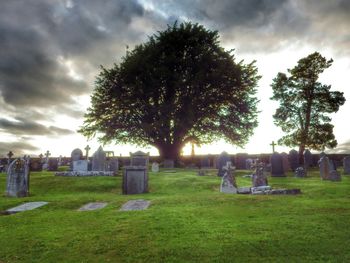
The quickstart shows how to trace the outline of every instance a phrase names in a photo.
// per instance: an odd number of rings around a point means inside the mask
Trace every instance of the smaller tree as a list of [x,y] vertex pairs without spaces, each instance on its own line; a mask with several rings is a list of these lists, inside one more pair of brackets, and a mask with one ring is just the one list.
[[331,86],[322,84],[318,81],[319,76],[323,71],[331,66],[333,61],[332,59],[328,60],[319,53],[315,52],[306,57],[299,60],[297,65],[292,69],[287,69],[291,76],[288,76],[284,73],[278,73],[272,84],[273,93],[272,100],[280,101],[280,105],[273,116],[275,124],[281,128],[283,132],[288,133],[277,142],[290,147],[299,146],[299,160],[302,165],[303,162],[303,153],[306,148],[317,150],[322,150],[325,148],[333,148],[337,146],[337,142],[333,133],[333,126],[329,114],[338,111],[340,106],[346,102],[342,92],[334,91],[330,91]]

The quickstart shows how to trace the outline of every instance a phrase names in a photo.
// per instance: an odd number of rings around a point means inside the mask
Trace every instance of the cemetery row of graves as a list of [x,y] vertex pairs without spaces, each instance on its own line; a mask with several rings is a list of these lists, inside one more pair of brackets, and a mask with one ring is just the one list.
[[[217,175],[223,178],[222,179],[220,191],[224,193],[261,194],[295,194],[300,193],[300,189],[272,189],[268,184],[267,175],[269,174],[273,177],[284,177],[289,170],[293,171],[296,177],[300,178],[307,177],[307,172],[310,167],[318,166],[321,180],[341,181],[341,175],[337,169],[337,165],[336,161],[331,159],[324,153],[320,153],[315,163],[315,156],[310,151],[306,150],[304,154],[304,161],[303,165],[299,165],[299,156],[297,151],[291,150],[288,154],[284,153],[280,154],[275,152],[269,156],[269,162],[265,162],[260,159],[253,159],[244,154],[236,155],[234,159],[227,152],[222,152],[215,160],[209,156],[202,158],[198,167],[192,163],[190,167],[197,168],[199,176],[205,176],[210,169],[218,169]],[[43,162],[42,159],[34,160],[29,157],[11,159],[12,155],[9,152],[8,165],[4,167],[7,173],[7,182],[6,195],[13,197],[22,197],[29,196],[30,171],[40,171],[44,170],[55,171],[55,176],[114,176],[118,175],[120,168],[118,157],[114,157],[114,153],[104,151],[101,146],[93,155],[90,162],[88,156],[89,146],[86,146],[86,157],[80,149],[73,149],[70,159],[65,159],[66,163],[63,163],[61,158],[49,158],[49,150],[46,154],[46,158]],[[154,162],[150,165],[150,154],[139,151],[135,153],[132,153],[127,163],[124,159],[122,170],[123,182],[122,190],[123,194],[140,194],[148,192],[148,170],[150,166],[153,173],[159,172],[160,166],[167,169],[175,169],[175,160],[164,160],[162,163]],[[251,170],[252,186],[240,188],[237,186],[234,173],[235,169],[244,169]],[[343,160],[344,174],[350,174],[350,156],[345,156]],[[70,168],[65,171],[58,171],[61,165],[66,165]]]

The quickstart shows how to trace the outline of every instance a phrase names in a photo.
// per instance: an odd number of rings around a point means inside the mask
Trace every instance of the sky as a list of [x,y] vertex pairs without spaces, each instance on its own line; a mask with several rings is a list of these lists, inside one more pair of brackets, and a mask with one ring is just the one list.
[[[52,156],[69,156],[74,148],[84,149],[88,143],[94,152],[100,146],[96,139],[89,141],[77,132],[83,121],[86,110],[90,104],[90,96],[94,87],[94,81],[100,70],[100,64],[107,68],[121,61],[121,57],[125,54],[127,46],[131,49],[137,44],[147,41],[148,37],[158,31],[164,30],[175,21],[189,21],[202,24],[209,29],[219,31],[221,45],[227,50],[234,49],[237,60],[244,59],[247,63],[255,60],[261,76],[257,96],[259,100],[259,125],[247,145],[242,149],[221,141],[195,148],[197,154],[216,154],[225,150],[230,153],[246,152],[251,153],[271,153],[270,143],[279,139],[283,135],[280,129],[273,124],[273,115],[278,103],[269,99],[272,95],[271,82],[278,72],[285,72],[296,65],[298,60],[316,51],[320,53],[328,59],[333,58],[333,65],[320,76],[321,83],[332,85],[332,90],[342,91],[347,101],[331,118],[338,147],[327,152],[340,153],[350,153],[350,135],[348,122],[350,111],[350,1],[346,0],[203,0],[185,1],[181,0],[0,0],[0,157],[4,157],[9,150],[13,151],[16,156],[27,154],[34,156],[49,150]],[[103,149],[114,151],[116,155],[126,155],[138,149],[157,155],[157,150],[151,147],[145,148],[129,145],[120,145],[115,141],[112,145],[105,145]],[[278,152],[291,150],[282,146],[275,146]],[[184,154],[190,154],[190,145],[184,148]]]

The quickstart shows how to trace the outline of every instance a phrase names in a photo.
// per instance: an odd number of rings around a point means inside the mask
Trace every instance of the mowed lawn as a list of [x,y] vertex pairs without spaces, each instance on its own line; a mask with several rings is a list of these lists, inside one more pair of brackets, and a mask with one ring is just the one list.
[[[3,194],[0,198],[0,211],[31,201],[46,201],[50,204],[35,210],[9,215],[0,216],[0,262],[350,262],[350,177],[343,176],[341,182],[321,181],[317,169],[310,173],[307,179],[293,178],[291,172],[287,178],[269,178],[269,184],[275,188],[301,188],[302,194],[295,196],[230,195],[219,193],[220,178],[213,176],[198,177],[195,170],[178,169],[176,173],[150,173],[150,193],[139,195],[121,195],[122,176],[112,177],[55,177],[52,172],[31,173],[30,198],[8,198]],[[132,199],[145,199],[153,202],[148,210],[124,212],[118,211],[122,204]],[[84,212],[76,211],[82,205],[96,201],[108,201],[108,206],[100,210]],[[250,171],[236,171],[238,186],[251,186],[250,178],[241,178]],[[4,194],[6,187],[6,177],[3,172],[0,176],[0,188]]]

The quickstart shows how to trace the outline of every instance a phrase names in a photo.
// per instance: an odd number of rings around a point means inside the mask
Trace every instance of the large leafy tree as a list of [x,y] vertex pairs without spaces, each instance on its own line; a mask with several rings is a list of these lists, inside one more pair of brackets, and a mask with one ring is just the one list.
[[273,116],[275,124],[280,127],[287,134],[279,139],[279,143],[288,146],[299,146],[299,152],[300,162],[303,163],[303,153],[306,148],[317,150],[322,150],[325,148],[333,148],[337,146],[337,142],[333,133],[333,126],[329,114],[338,111],[340,106],[346,102],[342,92],[334,91],[330,91],[331,86],[322,84],[318,81],[319,76],[323,71],[331,66],[333,61],[332,59],[328,60],[319,53],[315,52],[299,60],[297,65],[293,68],[288,70],[288,76],[284,73],[278,73],[272,84],[273,94],[272,99],[280,102],[280,105]]
[[99,136],[99,140],[105,143],[113,141],[141,145],[152,145],[158,149],[161,157],[166,158],[178,159],[182,147],[189,142],[194,142],[198,144],[212,142],[220,138],[225,138],[228,142],[241,146],[246,143],[253,130],[257,126],[256,87],[259,77],[254,62],[245,65],[243,61],[236,63],[232,51],[225,51],[219,44],[219,36],[217,31],[211,31],[198,24],[187,23],[175,24],[164,31],[158,33],[150,37],[148,41],[135,47],[132,51],[127,51],[120,64],[108,69],[103,67],[97,79],[94,91],[91,97],[92,104],[85,116],[85,122],[80,131],[88,137]]

